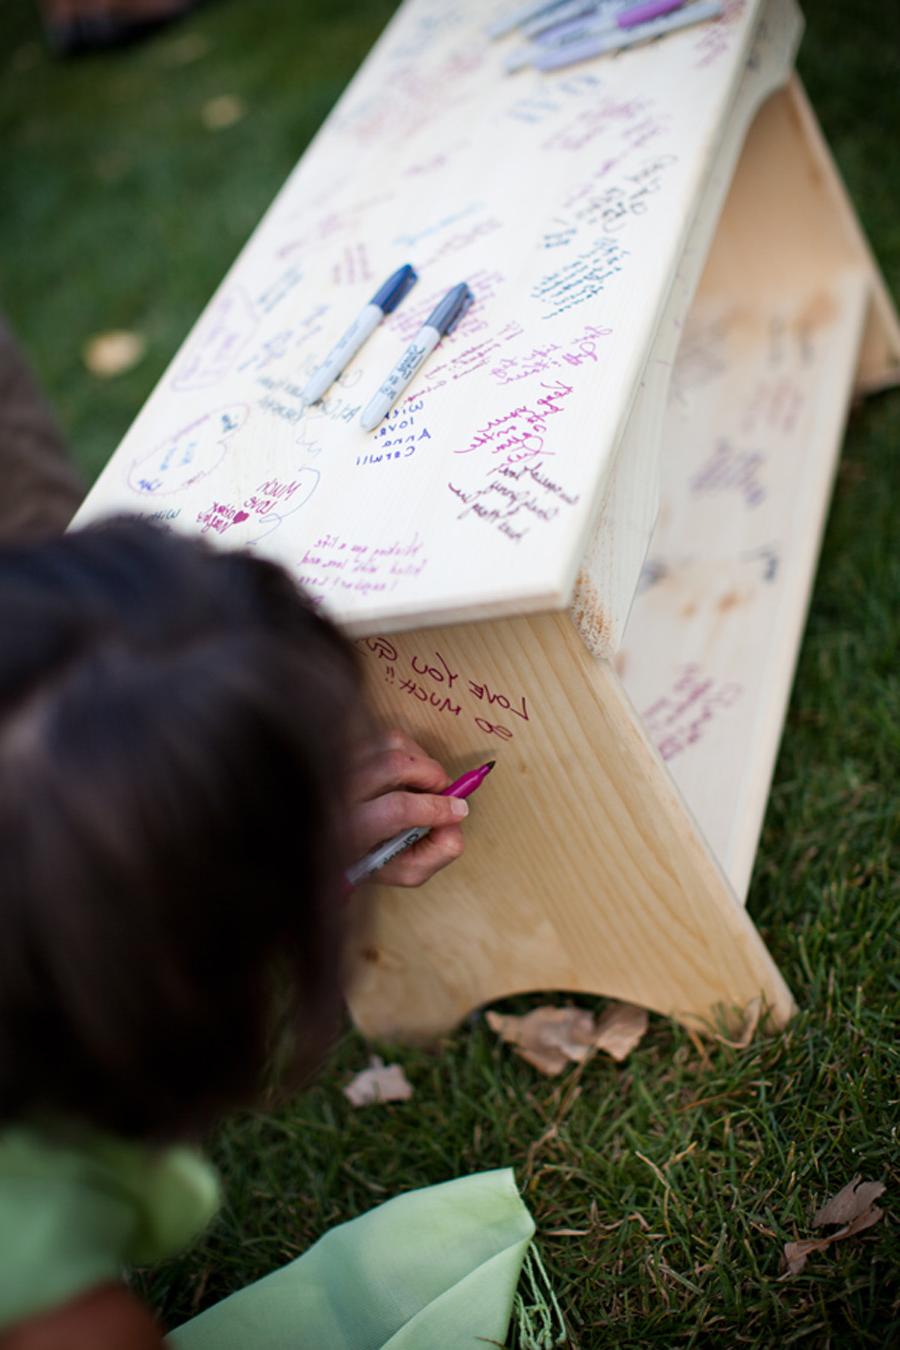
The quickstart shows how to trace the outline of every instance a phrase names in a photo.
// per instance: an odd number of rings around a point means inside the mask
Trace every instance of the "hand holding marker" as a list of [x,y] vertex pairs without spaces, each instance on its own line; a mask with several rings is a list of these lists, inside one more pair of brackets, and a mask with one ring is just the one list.
[[[350,868],[345,875],[349,887],[355,886],[372,874],[385,866],[397,856],[416,843],[430,832],[428,827],[413,827],[380,844]],[[468,771],[438,795],[463,799],[474,793],[494,767],[495,761],[489,761],[476,769]]]
[[370,431],[381,422],[431,352],[443,337],[454,329],[473,302],[474,296],[466,283],[460,283],[447,293],[432,312],[397,364],[384,381],[361,414],[362,430]]
[[303,402],[308,405],[317,402],[342,372],[385,316],[393,311],[417,281],[417,274],[411,265],[407,264],[395,271],[384,283],[356,318],[311,377],[302,392]]

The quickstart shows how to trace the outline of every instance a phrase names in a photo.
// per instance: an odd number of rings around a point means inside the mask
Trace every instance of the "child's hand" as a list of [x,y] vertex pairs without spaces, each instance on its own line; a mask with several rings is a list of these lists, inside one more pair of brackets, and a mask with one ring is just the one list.
[[460,821],[469,812],[465,801],[438,795],[451,781],[441,766],[403,732],[394,729],[364,752],[356,769],[352,790],[353,801],[351,826],[355,857],[361,857],[376,845],[407,829],[418,826],[430,826],[430,834],[398,856],[376,874],[377,880],[385,884],[412,887],[419,886],[462,853],[464,845]]

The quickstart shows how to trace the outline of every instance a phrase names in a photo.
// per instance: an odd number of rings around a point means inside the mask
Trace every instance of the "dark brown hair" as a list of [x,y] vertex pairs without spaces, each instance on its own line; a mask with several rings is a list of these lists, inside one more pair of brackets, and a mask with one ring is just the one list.
[[257,1096],[266,1059],[279,966],[300,1070],[312,1068],[334,1028],[339,1004],[343,849],[340,829],[349,742],[362,697],[353,649],[332,624],[316,614],[280,567],[249,555],[216,552],[137,521],[124,520],[82,530],[42,545],[0,549],[0,1121],[46,1116],[73,1118],[135,1137],[175,1138],[202,1130],[221,1110]]

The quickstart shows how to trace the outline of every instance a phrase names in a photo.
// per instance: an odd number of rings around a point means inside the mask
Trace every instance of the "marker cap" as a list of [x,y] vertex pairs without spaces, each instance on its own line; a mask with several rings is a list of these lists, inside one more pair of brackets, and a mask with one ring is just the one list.
[[406,264],[393,273],[383,284],[372,298],[370,303],[378,307],[386,315],[392,312],[415,284],[418,279],[417,273],[411,265]]
[[684,0],[647,0],[647,2],[628,7],[614,15],[616,24],[622,28],[631,28],[666,15],[674,10],[681,8]]
[[444,337],[455,328],[474,301],[474,296],[466,283],[460,283],[445,295],[425,321],[425,326],[433,328]]

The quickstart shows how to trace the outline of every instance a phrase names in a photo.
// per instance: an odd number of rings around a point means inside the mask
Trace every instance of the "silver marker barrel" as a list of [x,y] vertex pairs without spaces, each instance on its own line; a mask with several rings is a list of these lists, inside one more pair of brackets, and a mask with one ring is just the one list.
[[453,330],[473,302],[474,296],[466,283],[460,283],[443,297],[364,409],[359,420],[364,431],[372,430],[381,422],[428,356],[438,344],[441,338]]
[[385,315],[393,311],[417,280],[417,275],[412,266],[406,264],[391,275],[357,316],[304,387],[302,397],[305,405],[317,402],[346,367],[378,325]]

